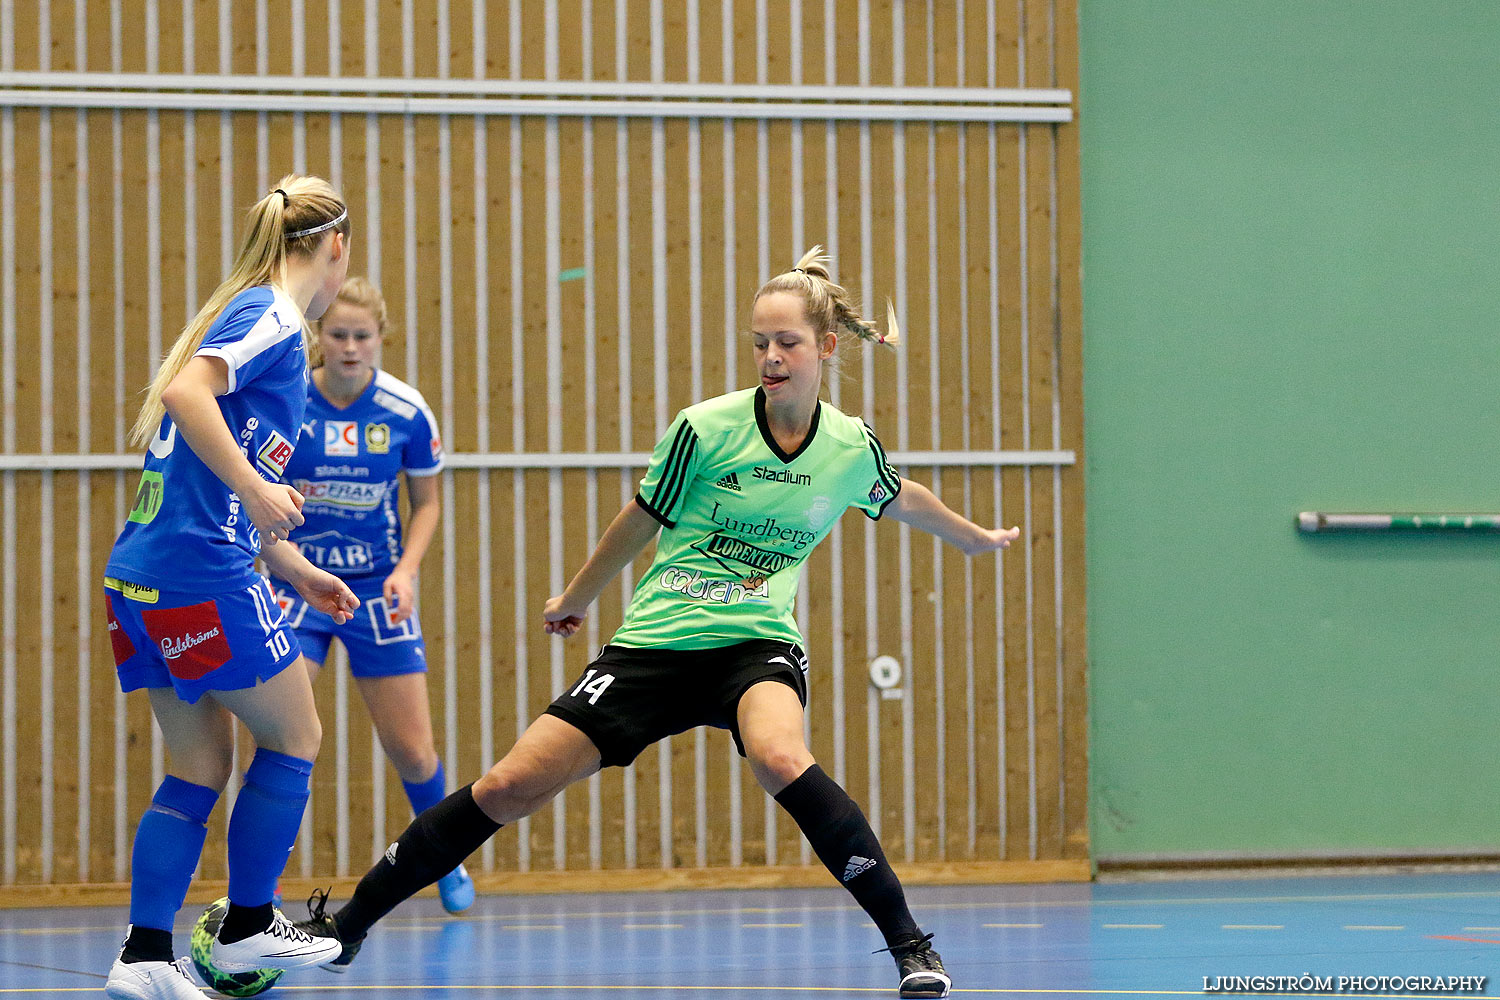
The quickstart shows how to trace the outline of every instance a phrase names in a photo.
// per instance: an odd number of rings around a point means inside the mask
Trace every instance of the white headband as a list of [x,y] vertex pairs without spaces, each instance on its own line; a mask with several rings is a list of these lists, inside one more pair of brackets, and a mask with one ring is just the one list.
[[335,217],[327,222],[314,227],[296,231],[285,234],[285,239],[290,240],[316,234],[336,227],[347,218],[347,207]]

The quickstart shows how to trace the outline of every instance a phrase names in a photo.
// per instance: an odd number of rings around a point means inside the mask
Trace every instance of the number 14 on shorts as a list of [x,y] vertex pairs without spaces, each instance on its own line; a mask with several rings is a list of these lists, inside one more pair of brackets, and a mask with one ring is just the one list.
[[594,705],[612,682],[615,678],[613,674],[605,673],[599,673],[596,668],[588,668],[584,676],[570,693],[571,697],[579,697],[581,693],[587,693],[589,704]]

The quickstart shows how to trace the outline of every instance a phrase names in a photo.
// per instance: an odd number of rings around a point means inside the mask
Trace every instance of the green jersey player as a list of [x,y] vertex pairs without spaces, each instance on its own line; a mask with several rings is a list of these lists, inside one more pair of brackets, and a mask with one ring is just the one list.
[[803,738],[807,661],[793,613],[800,566],[845,510],[856,506],[872,519],[887,515],[944,539],[971,555],[1007,547],[1020,531],[981,528],[946,507],[928,489],[899,477],[870,427],[819,399],[825,365],[833,356],[841,329],[865,340],[894,344],[894,325],[882,334],[854,311],[843,288],[832,281],[820,248],[814,246],[793,269],[763,284],[753,303],[751,337],[760,384],[683,409],[658,444],[636,497],[615,517],[593,554],[564,591],[547,602],[543,614],[546,632],[571,637],[604,587],[660,533],[657,550],[611,642],[482,778],[420,815],[361,882],[349,904],[327,915],[321,900],[304,928],[341,939],[344,952],[325,968],[346,968],[370,926],[401,901],[454,868],[503,825],[535,812],[572,783],[607,766],[627,766],[647,745],[704,724],[728,730],[758,781],[794,819],[821,860],[870,916],[898,962],[901,997],[944,997],[952,986],[939,957],[909,912],[901,886],[859,806],[814,761]]

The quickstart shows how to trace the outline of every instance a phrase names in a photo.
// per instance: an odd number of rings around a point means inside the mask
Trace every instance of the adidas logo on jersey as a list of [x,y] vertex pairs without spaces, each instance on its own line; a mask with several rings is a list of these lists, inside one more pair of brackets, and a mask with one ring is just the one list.
[[741,488],[735,473],[731,472],[716,483],[717,486],[737,492],[741,492]]
[[849,859],[841,880],[846,883],[862,873],[872,868],[877,864],[875,860],[861,857],[856,855]]
[[393,842],[383,854],[388,864],[395,865],[399,843]]

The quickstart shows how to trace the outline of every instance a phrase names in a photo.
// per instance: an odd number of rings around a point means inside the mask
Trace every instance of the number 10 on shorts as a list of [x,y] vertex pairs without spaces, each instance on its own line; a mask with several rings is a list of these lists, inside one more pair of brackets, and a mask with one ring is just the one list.
[[577,697],[582,692],[589,694],[588,700],[591,705],[596,704],[599,698],[613,681],[614,675],[607,673],[599,673],[596,678],[597,668],[589,668],[577,686],[570,692],[570,696]]

